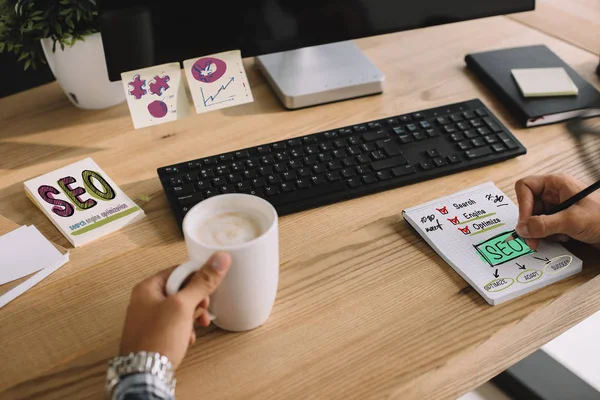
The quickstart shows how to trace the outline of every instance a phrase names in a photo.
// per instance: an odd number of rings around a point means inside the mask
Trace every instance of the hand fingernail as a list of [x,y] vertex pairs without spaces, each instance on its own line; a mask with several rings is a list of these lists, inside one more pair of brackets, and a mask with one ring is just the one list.
[[520,236],[524,236],[525,237],[529,236],[529,231],[527,225],[524,223],[519,223],[516,227],[516,231]]
[[227,253],[219,252],[214,255],[210,263],[210,266],[216,271],[223,271],[228,267],[229,261],[229,256]]

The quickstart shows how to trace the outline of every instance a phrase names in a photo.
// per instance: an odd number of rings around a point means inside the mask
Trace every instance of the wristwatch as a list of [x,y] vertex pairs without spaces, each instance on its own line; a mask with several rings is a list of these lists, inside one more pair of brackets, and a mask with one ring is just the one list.
[[173,396],[176,382],[172,365],[168,358],[158,353],[141,351],[135,353],[131,353],[125,356],[118,356],[109,361],[109,367],[107,373],[105,388],[106,397],[110,398],[115,387],[124,376],[140,373],[147,373],[156,377],[166,384]]

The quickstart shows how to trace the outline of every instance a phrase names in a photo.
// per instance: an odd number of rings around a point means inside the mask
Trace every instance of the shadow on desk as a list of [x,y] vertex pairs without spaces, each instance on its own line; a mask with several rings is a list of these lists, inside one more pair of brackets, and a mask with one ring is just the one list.
[[5,169],[16,170],[28,167],[34,165],[52,161],[77,157],[84,158],[104,149],[97,148],[74,146],[69,146],[49,144],[26,143],[20,142],[0,142],[0,169]]

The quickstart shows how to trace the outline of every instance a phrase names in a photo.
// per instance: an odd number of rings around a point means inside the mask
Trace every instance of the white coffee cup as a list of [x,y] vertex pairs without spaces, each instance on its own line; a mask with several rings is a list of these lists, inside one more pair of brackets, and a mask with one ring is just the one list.
[[[264,199],[252,195],[242,194],[224,194],[207,199],[193,207],[186,215],[183,222],[183,232],[190,260],[176,268],[168,278],[166,289],[168,295],[175,294],[189,275],[200,269],[212,254],[218,251],[224,251],[230,254],[232,261],[229,271],[217,289],[210,297],[210,312],[215,324],[223,329],[231,331],[244,331],[253,329],[261,325],[268,319],[274,304],[278,285],[279,270],[278,216],[274,207]],[[224,213],[240,213],[252,217],[260,226],[260,236],[244,243],[232,245],[224,245],[208,244],[201,241],[197,232],[208,219]]]

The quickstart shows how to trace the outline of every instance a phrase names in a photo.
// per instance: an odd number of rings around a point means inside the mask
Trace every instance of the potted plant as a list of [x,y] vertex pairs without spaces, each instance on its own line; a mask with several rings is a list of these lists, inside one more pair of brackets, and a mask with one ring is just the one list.
[[109,82],[101,37],[98,28],[98,14],[95,0],[0,0],[0,53],[5,51],[14,53],[26,69],[35,68],[41,63],[47,63],[69,100],[76,106],[87,109],[101,109],[121,103],[126,99],[121,82]]

